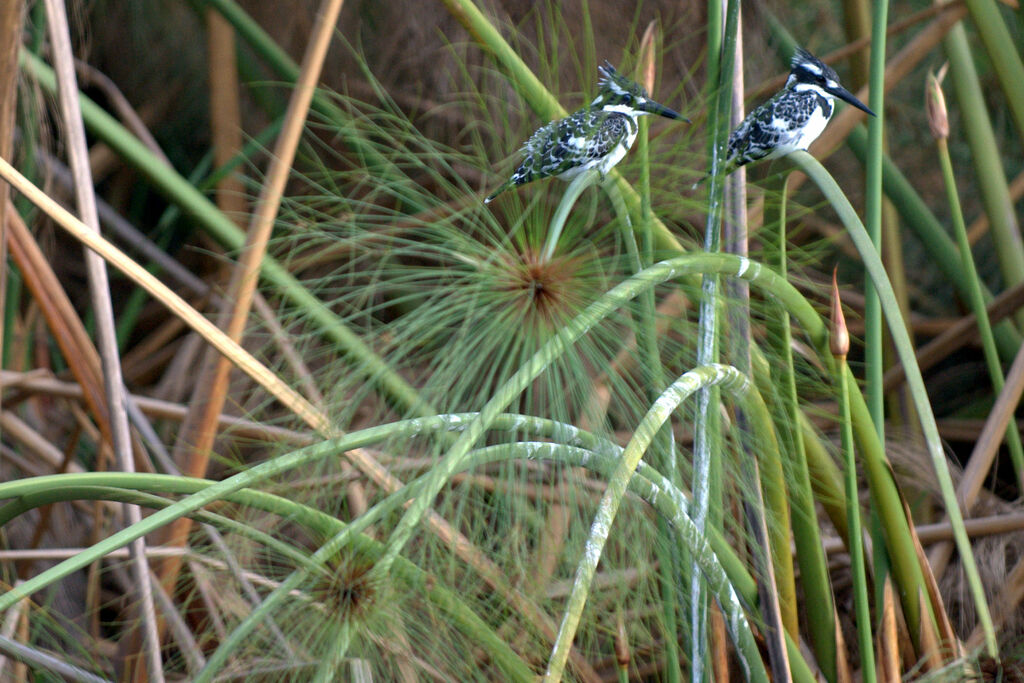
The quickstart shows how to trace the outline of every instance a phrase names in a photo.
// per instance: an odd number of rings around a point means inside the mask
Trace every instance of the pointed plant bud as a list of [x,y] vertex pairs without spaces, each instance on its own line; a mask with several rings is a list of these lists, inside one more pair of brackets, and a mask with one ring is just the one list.
[[946,140],[949,135],[949,127],[946,103],[941,86],[948,64],[942,67],[938,75],[929,72],[927,78],[925,102],[929,126],[932,134],[937,140]]
[[831,310],[830,350],[834,357],[844,358],[848,355],[850,344],[849,334],[842,309],[842,305],[838,290],[836,269],[834,268],[832,286]]
[[652,20],[648,25],[641,40],[640,49],[640,55],[638,69],[638,80],[648,93],[653,93],[655,77],[655,35],[656,21]]

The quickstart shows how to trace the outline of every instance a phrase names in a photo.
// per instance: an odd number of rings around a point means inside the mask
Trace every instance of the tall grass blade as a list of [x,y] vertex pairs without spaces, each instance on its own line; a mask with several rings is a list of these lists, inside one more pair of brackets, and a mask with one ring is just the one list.
[[862,681],[873,683],[876,679],[872,633],[873,625],[871,618],[860,513],[860,497],[858,491],[856,461],[854,450],[849,398],[848,374],[845,369],[850,342],[834,271],[832,289],[832,325],[830,339],[831,348],[839,369],[839,417],[843,458],[848,525],[848,544],[853,581],[856,622],[860,652]]
[[[1024,243],[1021,239],[1020,226],[1011,200],[999,148],[986,105],[985,93],[980,83],[964,26],[961,22],[949,32],[943,43],[949,61],[955,99],[960,108],[962,126],[972,155],[979,194],[990,221],[990,229],[1004,285],[1007,289],[1024,281]],[[1019,326],[1024,325],[1024,313],[1019,313],[1014,317]],[[1022,81],[1015,86],[1021,88]]]
[[[981,286],[981,281],[975,265],[962,212],[947,141],[949,129],[944,98],[939,78],[929,74],[926,94],[930,127],[935,139],[955,237],[959,248],[964,270],[967,275],[966,284],[971,293],[970,304],[976,318],[986,364],[995,394],[1001,392],[1005,382]],[[1016,476],[1018,491],[1024,491],[1024,450],[1018,429],[1013,425],[1006,431],[1006,441]]]
[[1024,66],[1019,50],[1019,42],[1015,41],[1006,25],[1003,14],[994,0],[966,0],[966,4],[974,21],[974,25],[984,45],[1001,85],[1008,107],[1016,126],[1019,139],[1024,138]]
[[953,486],[933,413],[906,329],[884,270],[856,213],[834,181],[821,164],[805,152],[797,151],[789,156],[816,183],[839,215],[862,257],[868,274],[874,282],[898,354],[907,374],[907,379],[921,422],[921,426],[947,511],[952,523],[957,547],[963,561],[971,593],[986,634],[986,648],[991,656],[996,656],[998,649],[990,615],[970,543],[963,526],[963,519]]
[[[807,618],[808,639],[826,680],[834,683],[837,679],[836,629],[834,601],[825,556],[823,551],[803,433],[800,427],[803,416],[799,409],[792,349],[792,334],[789,314],[783,308],[768,318],[768,338],[773,342],[772,357],[780,359],[769,370],[757,373],[758,385],[763,395],[770,396],[782,452],[788,454],[786,460],[789,499],[793,510],[790,520],[800,574],[800,586]],[[773,185],[766,190],[767,194],[779,196],[777,209],[766,213],[766,227],[776,226],[766,247],[769,254],[768,261],[784,279],[788,276],[786,224],[787,195],[784,182],[789,176],[776,174],[773,178],[783,177],[781,188]],[[817,475],[816,481],[828,482],[830,478]],[[825,494],[818,497],[824,501],[835,497]],[[819,443],[816,436],[811,439],[812,445]]]
[[[865,226],[877,253],[881,255],[883,202],[882,175],[883,151],[885,124],[885,104],[886,28],[888,12],[888,0],[877,0],[873,2],[870,58],[869,69],[869,108],[877,114],[873,117],[868,117],[868,149],[865,162],[866,174]],[[885,398],[883,388],[884,360],[883,324],[879,299],[869,278],[865,282],[865,378],[868,406],[881,439],[884,443],[885,423]]]
[[[721,48],[716,58],[719,69],[708,79],[715,89],[712,99],[714,109],[709,117],[710,175],[707,218],[705,224],[704,251],[714,254],[720,250],[723,191],[721,172],[725,162],[725,150],[730,128],[732,105],[732,82],[736,56],[739,19],[739,0],[728,0],[724,13],[718,8],[708,13],[726,17],[721,36],[716,35],[712,41],[720,44]],[[694,424],[693,467],[691,490],[694,498],[694,517],[698,531],[703,531],[707,524],[716,525],[721,515],[721,480],[720,464],[713,456],[721,450],[721,430],[718,415],[719,397],[717,389],[710,387],[703,390],[699,396]],[[707,651],[707,599],[696,563],[690,562],[690,656],[691,664],[690,681],[698,683],[703,679],[704,656]],[[718,363],[720,326],[717,316],[719,297],[717,276],[706,274],[702,280],[697,348],[697,365]],[[726,0],[709,0],[721,4]]]

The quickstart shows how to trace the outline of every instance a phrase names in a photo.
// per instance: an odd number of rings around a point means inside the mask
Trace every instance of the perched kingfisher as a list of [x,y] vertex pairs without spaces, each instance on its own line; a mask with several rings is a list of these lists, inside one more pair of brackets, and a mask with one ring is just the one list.
[[602,177],[623,158],[635,140],[638,130],[638,117],[648,114],[658,114],[670,119],[690,120],[650,99],[649,95],[643,87],[620,74],[607,60],[599,69],[602,77],[598,94],[591,104],[563,119],[549,123],[536,131],[522,147],[524,159],[509,179],[483,201],[487,204],[506,189],[546,177],[555,176],[569,181],[589,169],[597,169]]
[[791,71],[784,88],[763,104],[751,112],[729,137],[725,174],[750,162],[766,158],[778,158],[796,150],[805,150],[823,131],[834,111],[834,98],[838,97],[870,115],[876,116],[871,110],[839,84],[838,77],[833,69],[802,48],[798,48],[791,62]]

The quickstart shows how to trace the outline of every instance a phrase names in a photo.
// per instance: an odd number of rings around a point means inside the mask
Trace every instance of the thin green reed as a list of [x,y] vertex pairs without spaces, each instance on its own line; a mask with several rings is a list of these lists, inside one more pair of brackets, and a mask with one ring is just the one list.
[[[882,166],[884,147],[884,79],[886,48],[886,29],[888,9],[888,0],[875,0],[873,4],[870,63],[869,68],[869,106],[876,115],[868,118],[868,154],[865,162],[866,178],[865,225],[877,253],[881,253],[883,192],[882,187]],[[885,414],[883,384],[884,360],[883,324],[880,302],[870,279],[865,279],[865,364],[867,402],[880,439],[884,444],[885,424]]]
[[876,679],[872,635],[873,631],[870,613],[861,521],[849,393],[849,374],[846,370],[846,359],[849,348],[849,336],[842,313],[842,306],[837,287],[833,278],[833,312],[831,344],[838,368],[839,415],[841,434],[841,447],[843,455],[848,527],[848,544],[854,593],[856,624],[860,649],[862,680],[866,683],[874,683]]
[[[835,609],[826,559],[822,546],[805,444],[801,427],[802,414],[799,407],[793,358],[790,315],[781,306],[767,320],[768,338],[773,346],[773,356],[779,360],[757,374],[762,393],[772,396],[773,415],[787,466],[789,486],[788,493],[792,509],[791,522],[810,643],[826,681],[837,681],[837,655]],[[765,194],[778,196],[778,204],[766,206],[765,227],[777,226],[766,242],[769,264],[774,266],[781,277],[788,278],[786,223],[788,174],[775,174],[770,180]],[[828,482],[829,478],[818,475],[819,482]],[[838,496],[823,496],[826,500]]]
[[[960,124],[972,153],[974,174],[977,179],[977,188],[990,222],[990,232],[996,248],[996,254],[1004,284],[1007,288],[1024,282],[1024,245],[1021,241],[1020,226],[1009,192],[1000,152],[986,104],[986,94],[981,84],[965,28],[962,22],[950,30],[943,42],[949,62],[954,99],[961,109]],[[1019,328],[1024,325],[1024,312],[1019,312],[1014,316]]]
[[[724,31],[714,39],[722,46],[715,54],[718,70],[709,74],[709,82],[714,85],[713,97],[714,107],[708,118],[710,149],[708,212],[705,231],[705,252],[713,253],[719,252],[724,190],[721,172],[725,162],[726,145],[730,129],[730,115],[732,104],[732,80],[737,42],[740,0],[728,0],[725,16]],[[719,390],[715,387],[707,387],[699,393],[694,423],[693,469],[691,489],[694,501],[694,518],[697,530],[702,532],[710,520],[713,525],[720,516],[721,484],[720,459],[715,457],[722,450],[720,420],[718,416]],[[707,597],[695,559],[690,565],[690,680],[697,683],[703,680],[704,660],[707,653]],[[719,325],[717,315],[719,282],[717,276],[707,273],[702,281],[697,353],[697,365],[708,365],[718,362]],[[720,7],[709,11],[709,16],[721,16]],[[711,0],[712,5],[723,0]]]
[[[656,549],[659,565],[663,640],[665,644],[665,670],[668,683],[677,683],[680,679],[681,668],[678,641],[677,607],[681,601],[677,584],[680,570],[680,557],[676,546],[661,542]],[[664,381],[657,335],[655,293],[653,289],[641,294],[639,310],[640,324],[636,333],[637,345],[641,352],[644,363],[648,401],[655,401]],[[651,172],[649,154],[649,120],[643,116],[639,122],[636,150],[640,166],[639,192],[641,199],[641,212],[639,220],[640,245],[638,251],[637,272],[653,263],[653,214],[651,196]],[[659,468],[677,488],[681,488],[674,439],[670,428],[665,427],[657,435],[654,450]],[[654,93],[655,40],[652,23],[644,37],[636,77],[650,92]],[[659,515],[657,522],[660,538],[665,539],[670,537],[669,521]],[[627,246],[632,235],[627,233]],[[628,228],[623,232],[632,233]]]
[[[985,635],[986,649],[991,656],[996,656],[998,652],[994,628],[969,540],[967,536],[933,412],[907,331],[882,263],[853,208],[834,180],[819,162],[806,152],[797,151],[790,154],[790,158],[816,183],[841,219],[851,239],[860,253],[869,276],[874,282],[898,356],[904,367],[908,385],[918,413],[922,429],[939,485],[944,505],[950,518],[955,541],[963,563],[969,588]],[[911,615],[912,620],[933,618],[928,610],[922,609],[918,615]],[[904,594],[903,599],[907,601],[911,597]]]
[[[1000,394],[1005,382],[996,345],[981,286],[981,280],[976,269],[961,207],[947,141],[949,130],[945,101],[939,78],[929,73],[926,95],[926,105],[931,131],[935,140],[955,235],[970,292],[969,302],[976,318],[986,364],[995,393]],[[1006,441],[1015,473],[1019,490],[1024,491],[1024,453],[1019,432],[1015,425],[1011,425],[1006,431]]]

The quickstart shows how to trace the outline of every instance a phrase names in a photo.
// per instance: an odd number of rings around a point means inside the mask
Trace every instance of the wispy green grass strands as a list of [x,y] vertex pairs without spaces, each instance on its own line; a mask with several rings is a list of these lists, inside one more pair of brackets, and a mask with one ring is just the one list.
[[[81,96],[82,117],[91,132],[108,144],[130,164],[139,170],[156,188],[226,247],[237,250],[244,246],[244,234],[230,218],[218,210],[214,204],[174,170],[168,167],[115,119],[89,99]],[[424,414],[428,412],[414,389],[375,354],[366,343],[345,326],[332,311],[300,284],[292,275],[273,259],[265,258],[261,267],[261,276],[276,286],[280,293],[310,315],[325,336],[338,344],[339,351],[353,359],[353,367],[359,368],[380,387],[382,392],[405,412]],[[54,92],[56,85],[52,70],[24,49],[21,53],[21,65],[49,92]]]
[[727,273],[753,281],[770,281],[774,295],[785,302],[788,293],[796,299],[786,304],[802,309],[812,319],[816,316],[807,303],[790,285],[770,271],[744,258],[719,254],[694,254],[682,256],[656,264],[632,277],[609,291],[563,328],[504,384],[488,402],[478,417],[453,445],[440,463],[427,476],[432,480],[425,492],[414,501],[393,531],[389,543],[389,552],[382,560],[377,570],[386,573],[390,563],[406,544],[436,495],[444,485],[471,447],[500,412],[513,400],[555,359],[589,330],[624,303],[633,299],[649,287],[674,278],[704,272]]

